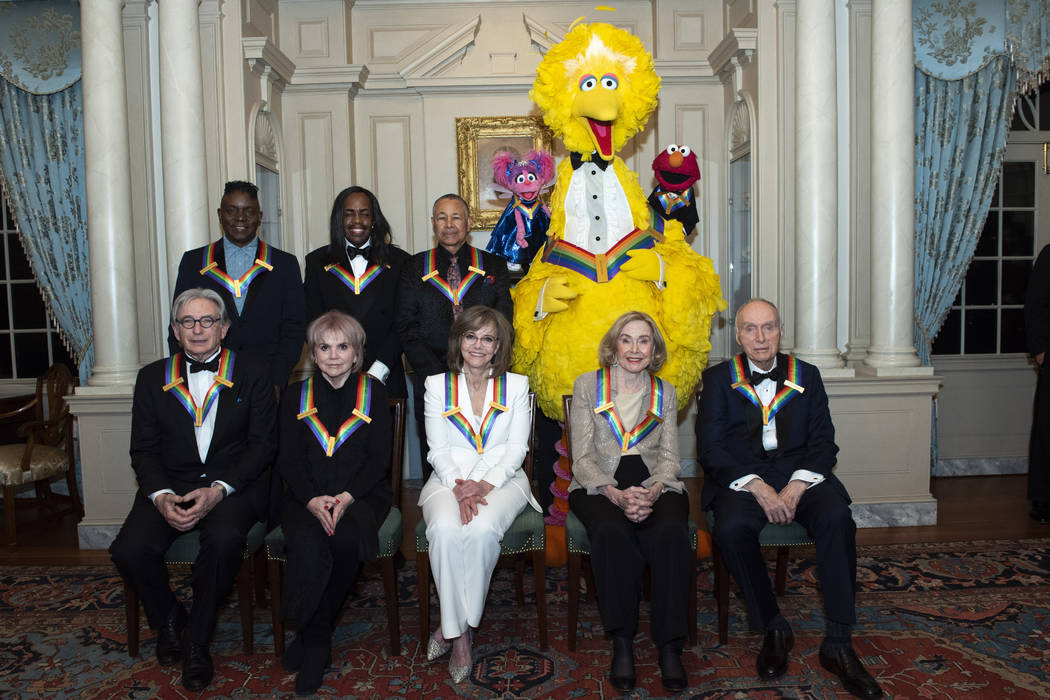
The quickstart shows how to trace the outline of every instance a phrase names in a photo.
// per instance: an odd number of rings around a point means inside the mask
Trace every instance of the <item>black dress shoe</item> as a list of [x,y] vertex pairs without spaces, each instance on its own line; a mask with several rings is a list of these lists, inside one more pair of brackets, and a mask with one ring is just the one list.
[[179,662],[182,656],[181,636],[187,620],[187,613],[181,604],[176,602],[165,621],[157,631],[156,657],[158,662],[161,666],[172,666]]
[[1050,523],[1050,503],[1038,501],[1033,501],[1030,513],[1030,518],[1040,524],[1046,524]]
[[659,665],[661,673],[661,681],[664,688],[670,692],[677,692],[685,689],[688,685],[686,673],[681,661],[681,651],[676,643],[672,642],[663,645],[659,651]]
[[296,635],[293,641],[287,647],[281,658],[282,667],[289,672],[296,672],[302,666],[304,651],[300,636]]
[[856,697],[870,699],[883,698],[883,693],[880,687],[874,679],[864,668],[852,647],[841,647],[828,654],[821,648],[819,655],[820,664],[828,671],[839,677],[847,691]]
[[613,636],[613,656],[610,668],[610,683],[617,690],[624,692],[632,690],[635,686],[636,679],[635,674],[633,652],[633,642],[631,638],[620,636]]
[[206,645],[199,644],[191,641],[188,637],[183,637],[183,661],[182,684],[186,689],[195,692],[201,691],[209,685],[213,677],[214,672],[213,663]]
[[320,647],[303,647],[302,664],[296,677],[295,690],[297,696],[311,696],[315,694],[322,684],[325,670],[331,665],[331,654],[330,645]]
[[791,630],[774,629],[766,631],[763,644],[757,658],[757,669],[759,678],[763,680],[770,680],[780,677],[786,672],[788,663],[788,655],[793,646],[794,636]]

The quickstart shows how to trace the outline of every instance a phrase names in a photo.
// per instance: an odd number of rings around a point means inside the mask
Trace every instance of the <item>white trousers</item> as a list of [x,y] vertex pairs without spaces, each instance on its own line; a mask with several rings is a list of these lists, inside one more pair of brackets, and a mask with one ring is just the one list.
[[501,538],[527,504],[526,498],[514,484],[509,481],[501,487],[492,490],[486,498],[487,505],[479,505],[478,514],[466,525],[462,524],[457,500],[451,489],[444,489],[432,495],[422,506],[428,542],[431,568],[439,596],[442,633],[445,639],[453,639],[462,635],[470,627],[479,627],[492,574],[499,556]]

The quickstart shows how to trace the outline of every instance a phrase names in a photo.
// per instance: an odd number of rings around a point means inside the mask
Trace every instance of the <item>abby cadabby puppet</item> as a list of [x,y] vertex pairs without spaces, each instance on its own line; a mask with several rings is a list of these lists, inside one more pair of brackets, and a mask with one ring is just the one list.
[[493,157],[493,174],[495,182],[511,194],[512,198],[493,229],[487,248],[489,252],[507,260],[507,266],[510,271],[515,272],[528,267],[536,253],[546,241],[546,232],[550,222],[550,210],[541,200],[540,193],[553,179],[555,171],[552,155],[544,151],[530,151],[520,160],[515,152],[508,150],[500,150]]

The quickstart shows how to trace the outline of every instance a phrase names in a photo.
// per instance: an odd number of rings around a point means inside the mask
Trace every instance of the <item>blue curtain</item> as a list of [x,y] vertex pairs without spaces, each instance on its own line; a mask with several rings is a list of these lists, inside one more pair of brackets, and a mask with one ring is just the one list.
[[931,364],[931,346],[961,285],[975,250],[990,204],[1001,166],[1015,91],[1016,73],[1008,56],[1000,55],[972,74],[957,80],[942,80],[915,69],[916,142],[915,159],[916,198],[915,265],[915,342],[922,364]]
[[21,239],[46,304],[71,354],[79,364],[82,382],[88,378],[93,363],[92,322],[85,197],[81,81],[56,93],[40,95],[29,93],[0,78],[0,174],[21,235]]

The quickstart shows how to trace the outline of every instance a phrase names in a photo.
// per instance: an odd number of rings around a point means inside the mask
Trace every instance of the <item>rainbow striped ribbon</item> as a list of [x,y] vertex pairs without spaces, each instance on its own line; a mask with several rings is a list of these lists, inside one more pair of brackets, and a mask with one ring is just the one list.
[[436,268],[436,255],[437,249],[433,248],[428,251],[425,264],[424,275],[420,278],[425,282],[429,282],[445,295],[455,305],[461,305],[461,299],[476,280],[484,276],[485,272],[481,265],[479,250],[470,246],[471,261],[467,274],[463,276],[457,289],[453,290],[448,283],[439,273]]
[[561,239],[556,240],[545,248],[543,261],[572,270],[597,283],[605,283],[614,278],[624,263],[630,259],[627,254],[630,250],[653,248],[657,241],[648,230],[636,229],[619,240],[607,253],[595,254]]
[[612,398],[612,385],[611,368],[605,367],[597,371],[597,382],[595,414],[604,415],[621,446],[623,453],[637,445],[663,421],[662,410],[663,399],[665,390],[662,380],[650,374],[650,389],[649,406],[645,418],[628,432],[615,408]]
[[271,260],[271,249],[260,239],[258,243],[257,256],[253,264],[240,278],[235,280],[219,267],[216,258],[215,253],[221,241],[214,242],[206,248],[204,255],[204,267],[199,271],[202,276],[210,276],[225,288],[229,290],[235,297],[240,298],[243,290],[248,288],[253,280],[264,270],[271,271],[273,267]]
[[350,289],[355,295],[359,295],[370,283],[376,279],[383,270],[389,267],[376,264],[371,266],[366,269],[361,277],[356,277],[352,272],[347,270],[339,264],[329,264],[324,267],[325,271],[330,272],[334,275]]
[[464,415],[459,404],[459,389],[458,374],[449,371],[446,375],[445,410],[442,414],[442,418],[448,418],[452,423],[475,447],[478,454],[482,454],[495,422],[500,414],[507,411],[507,382],[505,373],[493,378],[493,391],[488,410],[482,421],[480,433],[476,431]]
[[768,425],[769,421],[781,410],[785,404],[797,395],[804,393],[805,389],[800,384],[800,368],[792,355],[787,355],[787,378],[782,389],[774,396],[769,405],[763,405],[755,389],[752,385],[745,367],[744,355],[740,354],[732,359],[731,368],[733,382],[730,387],[736,390],[762,411],[763,425]]
[[678,209],[689,205],[692,201],[694,197],[691,187],[681,192],[663,191],[657,193],[657,198],[664,209],[665,216]]
[[209,388],[201,405],[198,406],[188,388],[186,380],[182,373],[182,367],[185,360],[184,355],[181,351],[168,358],[165,376],[165,383],[161,389],[166,392],[171,392],[189,413],[194,420],[195,427],[201,427],[204,417],[215,403],[222,389],[233,386],[232,376],[236,354],[226,348],[220,352],[219,366],[212,384]]
[[350,416],[340,427],[335,435],[331,435],[318,417],[314,397],[314,377],[310,377],[303,383],[300,399],[300,411],[297,415],[297,420],[304,420],[328,457],[332,457],[335,451],[361,426],[372,422],[369,414],[373,388],[371,379],[362,372],[358,377],[355,407]]

